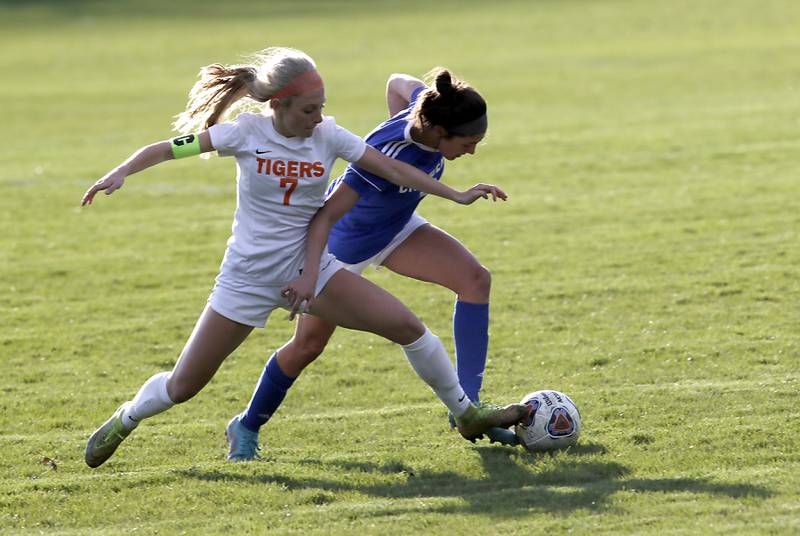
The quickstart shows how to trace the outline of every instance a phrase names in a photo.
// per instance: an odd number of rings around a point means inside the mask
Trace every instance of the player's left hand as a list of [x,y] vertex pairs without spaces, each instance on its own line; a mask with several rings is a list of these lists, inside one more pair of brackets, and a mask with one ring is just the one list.
[[314,300],[314,293],[317,281],[317,277],[306,272],[291,282],[281,290],[281,294],[287,301],[291,308],[289,320],[293,320],[299,312],[307,311],[311,306]]
[[124,185],[125,177],[125,172],[119,169],[113,170],[97,181],[87,190],[81,200],[81,207],[92,203],[95,194],[104,189],[107,196],[119,189]]
[[488,199],[490,195],[493,201],[497,201],[498,198],[504,201],[507,199],[507,194],[497,186],[490,184],[479,183],[468,190],[463,192],[459,192],[455,200],[460,204],[468,205],[480,198]]

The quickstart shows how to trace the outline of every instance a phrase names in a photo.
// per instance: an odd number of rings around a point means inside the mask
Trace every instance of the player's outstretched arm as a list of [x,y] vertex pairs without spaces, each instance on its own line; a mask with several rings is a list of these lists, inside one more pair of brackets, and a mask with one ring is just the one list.
[[194,155],[214,150],[207,130],[197,135],[192,134],[181,136],[168,140],[157,142],[139,149],[122,163],[110,171],[92,185],[85,193],[81,201],[81,207],[91,203],[94,197],[100,190],[105,190],[106,196],[111,194],[122,187],[126,177],[165,161]]
[[407,74],[394,73],[389,76],[387,81],[386,92],[387,105],[390,118],[408,106],[410,102],[412,93],[416,88],[425,86],[424,82]]
[[489,184],[479,184],[463,192],[459,192],[443,183],[439,182],[420,170],[408,164],[388,157],[374,148],[367,146],[365,153],[355,164],[364,169],[395,184],[408,187],[419,191],[448,199],[461,204],[470,204],[479,198],[487,199],[490,195],[494,201],[498,198],[505,200],[507,196],[499,187]]

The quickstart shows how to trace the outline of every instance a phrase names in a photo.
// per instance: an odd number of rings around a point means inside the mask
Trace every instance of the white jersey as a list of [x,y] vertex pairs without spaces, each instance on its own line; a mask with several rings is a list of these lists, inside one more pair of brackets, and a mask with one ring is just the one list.
[[333,117],[325,116],[309,138],[287,138],[277,132],[270,116],[246,113],[238,115],[236,122],[214,125],[208,128],[212,144],[221,156],[235,156],[237,164],[237,204],[232,229],[218,279],[225,279],[227,283],[265,286],[284,285],[299,276],[304,260],[306,237],[310,220],[323,204],[331,168],[337,156],[351,162],[360,159],[366,150],[366,144],[362,139],[336,124]]

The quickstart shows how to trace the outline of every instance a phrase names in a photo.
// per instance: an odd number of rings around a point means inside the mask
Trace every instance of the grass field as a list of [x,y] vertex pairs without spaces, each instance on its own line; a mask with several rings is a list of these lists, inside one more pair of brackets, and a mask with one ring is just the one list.
[[[445,2],[361,2],[167,3],[151,2],[0,2],[0,95],[5,123],[0,148],[0,529],[1,534],[754,534],[800,534],[800,330],[800,185],[800,3],[789,0]],[[585,430],[577,448],[551,456],[534,456],[519,449],[467,443],[446,428],[445,410],[412,372],[399,349],[374,336],[340,330],[325,354],[300,380],[262,435],[264,462],[226,464],[223,426],[246,402],[266,358],[294,329],[279,311],[234,354],[199,397],[145,423],[104,467],[90,471],[81,458],[88,435],[152,373],[171,367],[206,300],[222,256],[235,202],[234,165],[228,158],[171,162],[130,179],[123,190],[81,211],[78,199],[92,182],[140,146],[166,137],[200,65],[230,61],[269,45],[292,45],[314,56],[328,85],[328,113],[354,132],[365,135],[385,114],[384,83],[391,71],[418,75],[444,64],[480,88],[490,104],[490,133],[476,155],[448,165],[444,180],[463,189],[480,180],[498,183],[512,196],[508,203],[459,207],[434,198],[423,202],[421,214],[463,240],[493,272],[491,346],[483,397],[507,403],[544,386],[568,392],[582,409]],[[451,347],[452,297],[447,291],[380,272],[368,276],[400,297]]]

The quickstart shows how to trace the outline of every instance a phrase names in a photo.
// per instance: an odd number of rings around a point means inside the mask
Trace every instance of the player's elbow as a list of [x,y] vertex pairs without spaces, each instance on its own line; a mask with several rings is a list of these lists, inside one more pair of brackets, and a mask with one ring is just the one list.
[[310,226],[321,229],[326,233],[328,233],[335,223],[344,215],[344,211],[338,210],[332,203],[326,203],[314,216]]
[[398,73],[391,73],[387,79],[387,92],[393,91],[393,92],[397,93],[397,88],[398,84],[402,82],[405,78],[405,75]]

